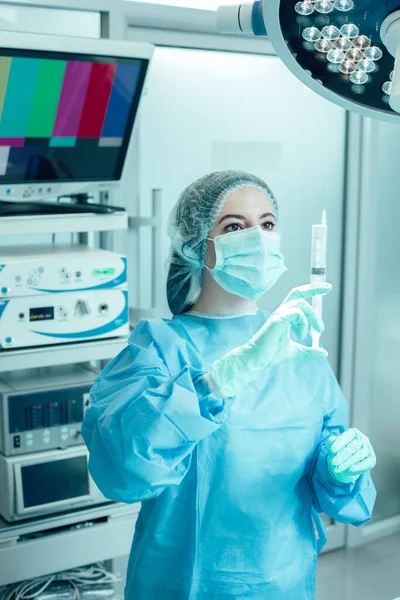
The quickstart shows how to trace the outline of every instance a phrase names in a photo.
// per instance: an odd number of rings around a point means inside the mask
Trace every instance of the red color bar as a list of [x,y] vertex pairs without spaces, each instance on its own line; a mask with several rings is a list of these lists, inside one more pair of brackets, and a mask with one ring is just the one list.
[[92,63],[88,62],[68,61],[66,70],[55,123],[52,136],[55,137],[76,137],[78,131],[90,79],[92,68]]
[[25,138],[0,138],[0,146],[2,147],[6,146],[7,147],[23,147],[25,143]]
[[117,64],[108,64],[94,63],[93,66],[81,119],[78,132],[78,138],[99,138],[101,134],[116,70]]

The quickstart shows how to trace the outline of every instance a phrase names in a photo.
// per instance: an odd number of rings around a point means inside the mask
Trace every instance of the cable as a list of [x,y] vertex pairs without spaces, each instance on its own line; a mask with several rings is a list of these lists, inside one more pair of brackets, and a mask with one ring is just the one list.
[[[121,581],[121,576],[107,571],[102,563],[97,563],[87,567],[81,567],[47,576],[40,577],[10,585],[0,589],[0,600],[31,600],[39,597],[53,583],[64,583],[71,587],[73,592],[71,600],[80,600],[82,596],[80,587],[85,586],[97,586],[103,584],[114,584]],[[113,600],[120,600],[120,597],[113,596]],[[51,589],[48,594],[51,596]]]

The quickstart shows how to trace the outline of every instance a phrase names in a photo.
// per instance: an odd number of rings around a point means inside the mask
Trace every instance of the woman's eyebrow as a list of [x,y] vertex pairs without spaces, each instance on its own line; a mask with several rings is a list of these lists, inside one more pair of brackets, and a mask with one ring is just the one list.
[[218,223],[219,224],[226,219],[230,218],[234,218],[245,221],[246,220],[245,216],[237,214],[228,214],[224,216],[223,216]]

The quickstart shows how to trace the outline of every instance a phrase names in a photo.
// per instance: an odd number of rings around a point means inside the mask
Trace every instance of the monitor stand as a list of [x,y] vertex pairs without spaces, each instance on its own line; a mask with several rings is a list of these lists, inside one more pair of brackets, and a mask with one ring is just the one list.
[[4,201],[0,201],[0,217],[36,216],[41,215],[84,214],[90,213],[101,214],[112,214],[118,212],[124,212],[125,208],[94,203],[83,203],[77,204],[56,202],[58,203],[40,202],[24,202],[20,201],[16,202]]

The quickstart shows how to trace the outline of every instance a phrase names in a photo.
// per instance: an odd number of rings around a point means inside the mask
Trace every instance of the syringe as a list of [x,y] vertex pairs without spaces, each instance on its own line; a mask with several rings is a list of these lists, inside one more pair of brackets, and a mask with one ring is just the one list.
[[[328,232],[326,211],[324,208],[322,215],[321,224],[312,225],[312,239],[311,262],[311,283],[321,283],[326,282],[327,250],[327,236]],[[317,313],[322,319],[323,296],[319,294],[312,298],[312,306]],[[319,342],[321,334],[312,328],[311,330],[312,342],[312,347],[319,347]]]

